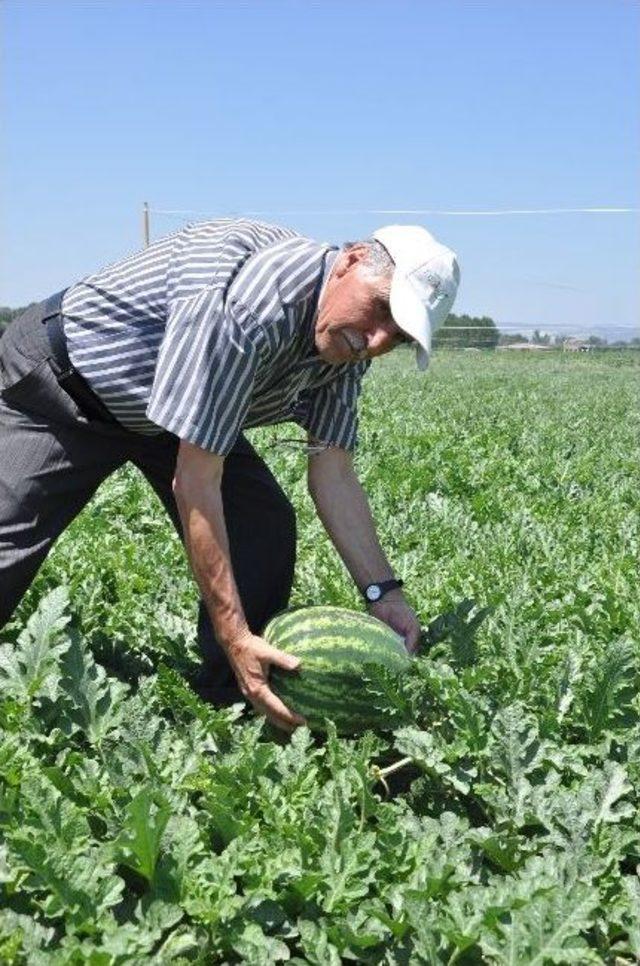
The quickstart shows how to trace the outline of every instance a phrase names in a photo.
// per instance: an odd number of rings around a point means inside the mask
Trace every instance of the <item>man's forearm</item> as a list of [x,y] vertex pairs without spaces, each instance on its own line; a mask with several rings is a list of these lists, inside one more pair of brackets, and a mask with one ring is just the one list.
[[232,569],[221,490],[225,457],[204,450],[186,441],[181,441],[174,473],[173,491],[183,527],[186,547],[193,572],[211,619],[216,636],[226,653],[242,694],[258,712],[266,715],[273,724],[290,731],[305,720],[288,709],[269,687],[269,668],[274,665],[293,672],[299,665],[299,659],[278,650],[251,632],[246,621]]
[[[366,495],[353,470],[351,458],[345,451],[330,449],[310,458],[308,472],[308,485],[320,518],[356,584],[362,589],[369,584],[393,577],[392,569],[380,545]],[[420,634],[420,626],[417,616],[405,599],[400,588],[386,593],[383,599],[369,606],[370,612],[404,638],[406,649],[413,654],[417,651]]]
[[225,649],[249,632],[232,569],[221,495],[219,487],[210,487],[204,490],[198,487],[185,487],[175,494],[184,532],[185,544],[190,564],[213,625],[218,640]]
[[[366,495],[353,470],[348,466],[325,462],[321,471],[312,467],[309,476],[309,488],[319,516],[337,550],[355,582],[361,588],[374,581],[380,581],[394,576],[392,569],[380,545]],[[324,459],[320,456],[311,459]]]

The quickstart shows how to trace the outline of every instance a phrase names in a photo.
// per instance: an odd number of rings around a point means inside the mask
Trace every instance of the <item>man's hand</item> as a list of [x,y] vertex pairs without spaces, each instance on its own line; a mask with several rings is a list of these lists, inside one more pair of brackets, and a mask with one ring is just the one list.
[[367,606],[370,614],[385,623],[404,638],[407,651],[411,654],[416,654],[421,632],[419,621],[414,611],[408,604],[399,591],[391,591],[379,602]]
[[291,671],[296,670],[300,664],[300,660],[271,646],[259,636],[248,633],[227,647],[227,656],[235,674],[242,694],[249,700],[258,712],[264,714],[273,725],[291,733],[297,726],[306,724],[304,718],[290,711],[270,688],[268,682],[269,666],[273,665]]

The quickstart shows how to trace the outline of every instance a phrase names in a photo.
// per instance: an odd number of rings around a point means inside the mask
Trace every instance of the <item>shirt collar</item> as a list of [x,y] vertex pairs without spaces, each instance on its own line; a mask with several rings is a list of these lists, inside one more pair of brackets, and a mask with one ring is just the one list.
[[330,275],[339,253],[339,248],[332,248],[326,252],[324,260],[324,269],[317,301],[316,304],[316,309],[323,294]]

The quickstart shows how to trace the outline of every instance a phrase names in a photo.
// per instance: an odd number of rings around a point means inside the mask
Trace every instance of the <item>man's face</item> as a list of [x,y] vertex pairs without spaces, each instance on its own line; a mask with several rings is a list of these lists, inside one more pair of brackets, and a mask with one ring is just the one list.
[[355,246],[339,254],[320,300],[315,328],[315,343],[319,354],[324,361],[333,364],[347,363],[384,354],[408,339],[393,320],[389,306],[389,290],[390,280],[370,275],[364,264],[367,249],[363,246]]

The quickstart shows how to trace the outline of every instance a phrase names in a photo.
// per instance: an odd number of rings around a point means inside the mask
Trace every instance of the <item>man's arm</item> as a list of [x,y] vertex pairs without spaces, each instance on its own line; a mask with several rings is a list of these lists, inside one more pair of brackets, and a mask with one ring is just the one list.
[[225,459],[182,440],[179,448],[173,484],[173,489],[183,528],[186,548],[192,570],[211,619],[218,640],[225,651],[236,676],[242,693],[275,724],[288,730],[303,722],[302,718],[290,712],[268,686],[268,670],[270,663],[293,671],[300,661],[269,645],[249,629],[243,610],[232,569],[220,487]]
[[[338,447],[331,447],[309,456],[308,469],[308,487],[320,518],[337,550],[358,587],[362,589],[370,583],[392,578],[394,574],[379,542],[367,498],[355,474],[350,453]],[[379,603],[369,605],[370,612],[404,636],[407,648],[411,653],[416,650],[420,634],[420,627],[416,615],[406,602],[401,590],[397,589],[388,593]]]

